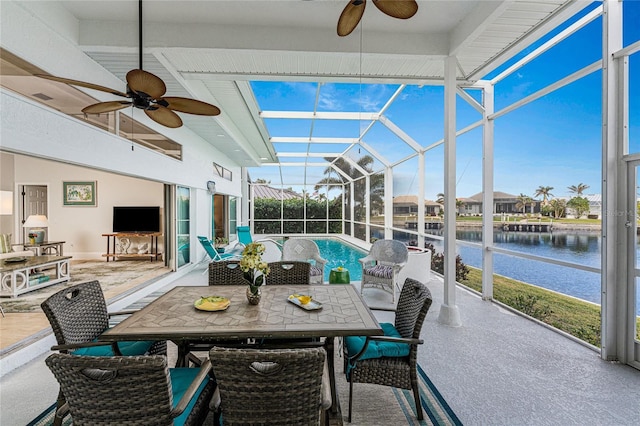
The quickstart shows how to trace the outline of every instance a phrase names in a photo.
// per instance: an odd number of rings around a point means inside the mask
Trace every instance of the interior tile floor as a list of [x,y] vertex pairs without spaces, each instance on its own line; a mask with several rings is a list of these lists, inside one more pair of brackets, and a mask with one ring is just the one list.
[[[419,352],[419,362],[462,422],[467,425],[640,425],[640,371],[626,366],[601,360],[596,352],[557,333],[490,303],[463,289],[457,289],[456,298],[462,321],[462,327],[442,326],[437,319],[443,299],[443,281],[435,275],[428,284],[433,296],[434,302],[423,327],[422,337],[425,341]],[[24,425],[54,401],[58,390],[57,384],[43,363],[46,354],[3,376],[0,388],[0,425]],[[168,285],[206,285],[207,279],[201,267]],[[375,289],[366,289],[366,299],[379,302],[389,295]],[[386,311],[374,311],[380,321],[393,321],[393,313]]]

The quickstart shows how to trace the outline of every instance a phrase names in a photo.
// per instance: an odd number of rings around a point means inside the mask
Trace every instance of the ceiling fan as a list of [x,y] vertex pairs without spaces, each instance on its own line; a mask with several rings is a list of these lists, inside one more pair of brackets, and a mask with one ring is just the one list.
[[206,116],[215,116],[221,113],[220,109],[212,104],[184,97],[162,97],[166,92],[166,85],[159,77],[142,69],[142,0],[139,0],[139,69],[130,70],[126,76],[127,86],[125,92],[86,82],[48,75],[36,74],[36,76],[46,79],[105,92],[131,100],[124,100],[101,102],[83,108],[82,112],[86,114],[97,114],[110,112],[126,108],[131,105],[144,111],[149,118],[162,125],[171,128],[176,128],[182,126],[182,119],[173,111]]
[[[342,37],[349,35],[358,25],[364,13],[366,5],[366,0],[350,0],[340,16],[337,26],[337,34]],[[380,11],[389,16],[401,19],[408,19],[415,15],[418,9],[418,3],[414,0],[372,0],[374,4]]]

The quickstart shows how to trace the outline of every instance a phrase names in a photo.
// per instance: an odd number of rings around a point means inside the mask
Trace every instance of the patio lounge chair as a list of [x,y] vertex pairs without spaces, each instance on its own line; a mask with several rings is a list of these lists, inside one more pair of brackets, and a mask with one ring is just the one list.
[[203,236],[197,236],[198,239],[208,255],[212,261],[219,261],[229,259],[239,259],[241,256],[241,251],[234,251],[226,253],[221,253],[217,250],[212,242],[207,238]]
[[168,368],[166,356],[104,357],[89,357],[66,354],[52,354],[45,360],[46,364],[56,377],[67,399],[62,411],[70,411],[74,425],[118,424],[179,425],[202,425],[209,412],[209,406],[215,390],[215,383],[209,376],[211,365],[207,359],[200,368]]
[[320,252],[316,243],[312,240],[300,238],[290,238],[283,243],[282,256],[283,261],[305,261],[311,263],[310,274],[312,284],[322,284],[324,281],[324,269],[327,261],[320,256]]
[[392,302],[395,302],[395,289],[399,286],[397,282],[399,272],[406,264],[408,260],[408,250],[405,244],[399,241],[393,240],[376,240],[372,246],[369,253],[366,257],[359,259],[362,267],[361,294],[366,287],[378,287],[392,294]]
[[238,226],[237,228],[238,241],[238,245],[245,246],[253,242],[257,242],[262,243],[265,247],[265,252],[262,257],[266,262],[274,262],[282,259],[282,244],[272,239],[267,238],[256,240],[253,239],[249,226]]
[[422,421],[423,417],[417,378],[417,353],[418,345],[423,343],[419,336],[426,315],[432,303],[431,293],[425,285],[411,278],[407,278],[400,295],[395,316],[395,324],[385,323],[380,324],[384,332],[384,336],[349,336],[345,337],[343,350],[344,354],[346,378],[349,383],[349,406],[348,421],[351,422],[352,412],[352,396],[354,383],[369,383],[413,390],[418,419]]

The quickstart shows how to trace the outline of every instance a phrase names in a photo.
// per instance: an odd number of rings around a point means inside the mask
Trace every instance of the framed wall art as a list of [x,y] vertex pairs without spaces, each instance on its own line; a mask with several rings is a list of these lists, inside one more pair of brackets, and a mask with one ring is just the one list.
[[88,181],[84,182],[63,182],[63,206],[91,206],[95,207],[97,204],[96,181]]

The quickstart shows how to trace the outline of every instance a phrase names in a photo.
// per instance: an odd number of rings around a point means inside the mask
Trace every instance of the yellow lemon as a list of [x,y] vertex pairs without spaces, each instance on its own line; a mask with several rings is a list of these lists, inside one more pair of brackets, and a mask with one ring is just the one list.
[[297,297],[299,298],[298,299],[301,303],[306,305],[307,304],[312,300],[312,297],[307,295],[301,295]]

